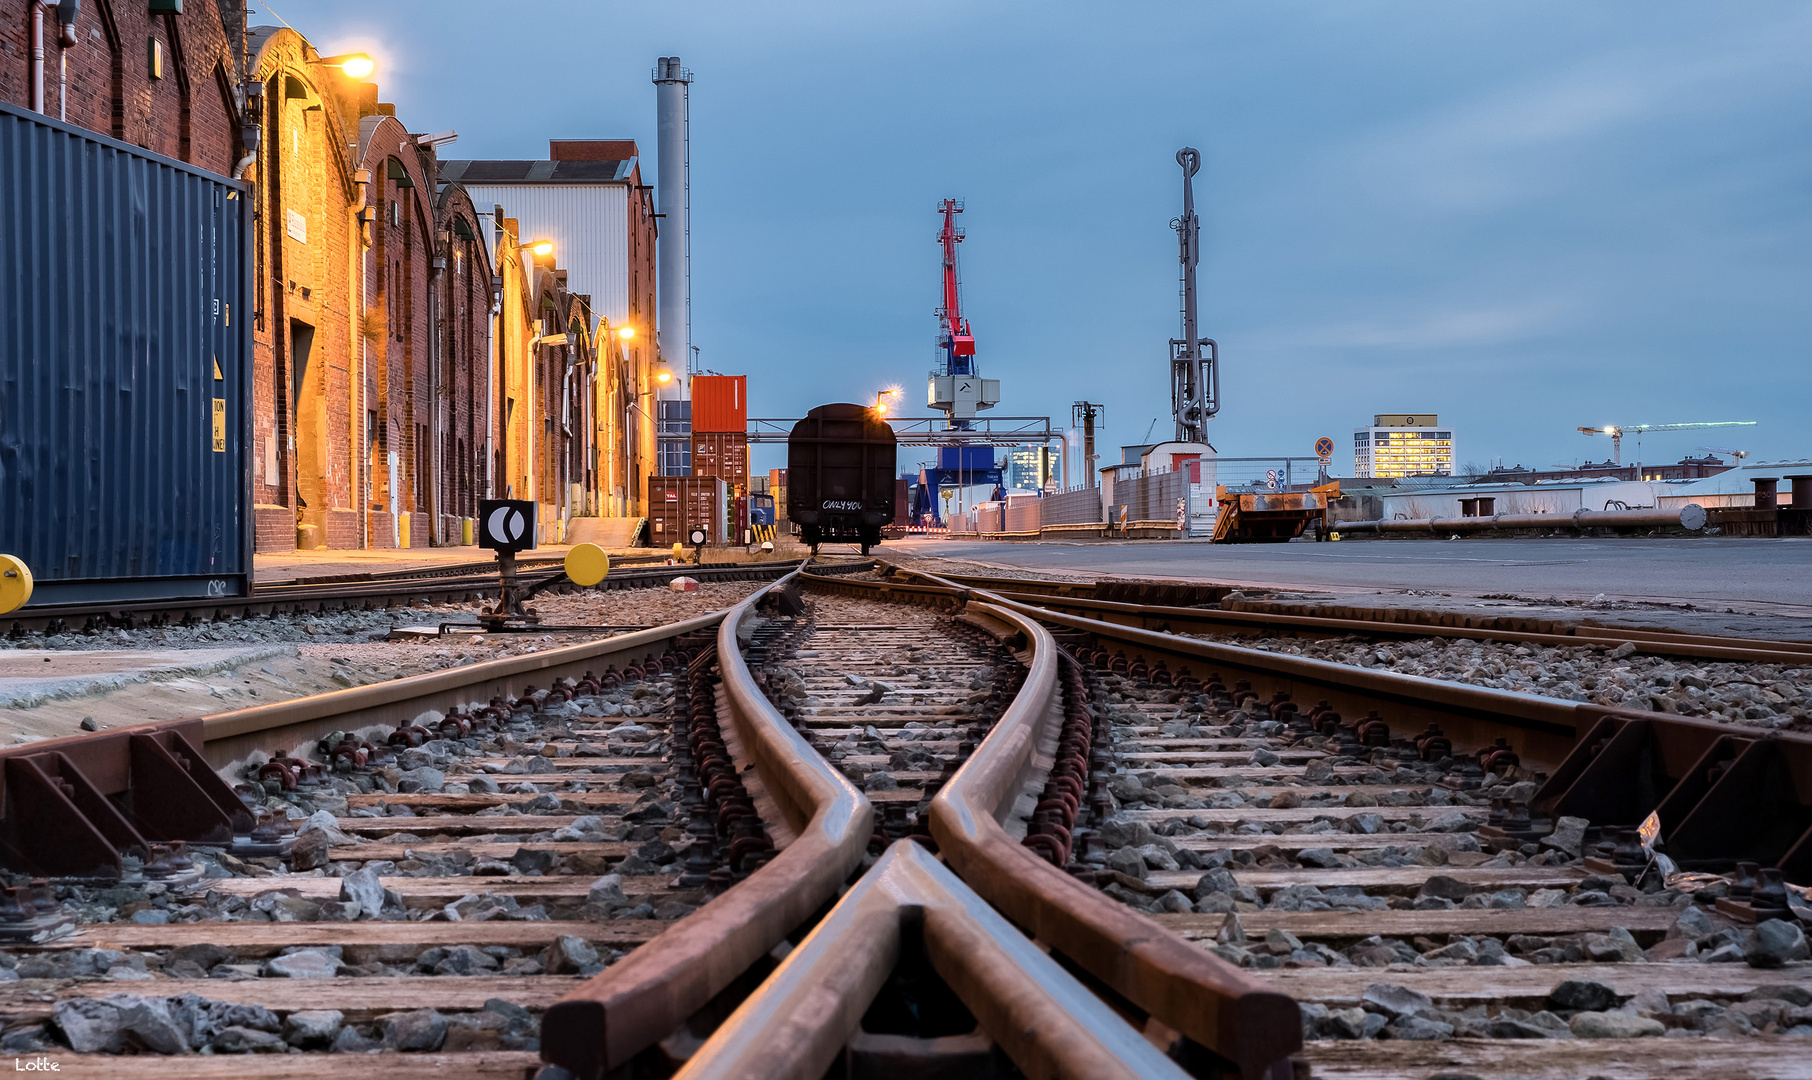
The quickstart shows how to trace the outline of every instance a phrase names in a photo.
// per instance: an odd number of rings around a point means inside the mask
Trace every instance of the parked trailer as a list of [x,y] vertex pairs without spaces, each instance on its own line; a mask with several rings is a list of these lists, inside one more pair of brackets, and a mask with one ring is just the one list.
[[840,402],[815,408],[793,427],[788,442],[787,497],[788,518],[798,525],[802,541],[815,549],[822,543],[858,543],[864,555],[882,540],[882,529],[895,519],[897,447],[895,432],[868,407]]
[[0,551],[21,558],[36,579],[31,604],[131,601],[249,594],[251,577],[250,408],[249,209],[243,184],[11,105],[0,103]]

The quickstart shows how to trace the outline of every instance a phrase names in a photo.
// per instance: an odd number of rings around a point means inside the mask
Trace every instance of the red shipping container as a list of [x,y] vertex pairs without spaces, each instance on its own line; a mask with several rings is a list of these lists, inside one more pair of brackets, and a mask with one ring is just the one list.
[[689,543],[689,532],[695,527],[707,529],[710,544],[724,543],[728,508],[727,487],[720,478],[712,477],[649,476],[647,481],[650,524],[650,539],[653,546],[664,547],[676,542]]
[[747,434],[747,413],[746,376],[694,375],[691,381],[692,411],[692,431],[696,433],[730,433]]
[[741,432],[729,433],[694,432],[691,442],[691,475],[722,478],[733,489],[741,486],[746,493],[749,482],[747,435]]

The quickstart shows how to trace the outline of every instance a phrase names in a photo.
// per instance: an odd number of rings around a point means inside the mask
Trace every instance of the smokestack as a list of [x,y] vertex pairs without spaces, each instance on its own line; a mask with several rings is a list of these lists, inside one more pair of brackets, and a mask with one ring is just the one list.
[[[659,57],[652,79],[657,87],[657,212],[665,216],[660,219],[658,246],[658,340],[661,354],[670,365],[689,375],[691,371],[689,272],[689,177],[688,88],[693,73],[683,68],[679,57]],[[683,388],[689,385],[689,379],[681,383],[683,397]]]

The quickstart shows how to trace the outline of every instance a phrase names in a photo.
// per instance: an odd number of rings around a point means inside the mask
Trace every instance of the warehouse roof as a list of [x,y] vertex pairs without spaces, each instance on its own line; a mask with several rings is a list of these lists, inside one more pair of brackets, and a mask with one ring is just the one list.
[[443,180],[465,184],[509,183],[566,184],[628,183],[636,164],[635,158],[619,160],[588,161],[578,160],[482,160],[464,159],[446,160],[440,163],[440,175]]

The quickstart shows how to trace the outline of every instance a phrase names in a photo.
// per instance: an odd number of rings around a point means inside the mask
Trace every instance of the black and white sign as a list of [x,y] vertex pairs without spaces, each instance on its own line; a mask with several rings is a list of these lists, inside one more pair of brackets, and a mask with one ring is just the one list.
[[536,546],[536,503],[526,500],[481,500],[479,504],[478,545],[486,549],[513,552],[531,549]]
[[701,528],[693,528],[689,534],[690,542],[696,546],[703,546],[708,540],[708,534],[706,530]]

